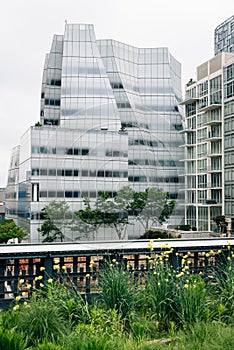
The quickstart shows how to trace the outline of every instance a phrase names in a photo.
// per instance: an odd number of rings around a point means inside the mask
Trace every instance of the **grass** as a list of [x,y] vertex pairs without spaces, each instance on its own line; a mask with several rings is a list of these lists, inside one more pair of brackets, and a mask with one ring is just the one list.
[[234,255],[230,248],[227,253],[219,258],[220,265],[218,270],[211,270],[212,282],[204,281],[203,276],[195,273],[190,269],[189,253],[182,257],[182,269],[174,271],[170,264],[170,255],[172,251],[169,247],[162,247],[162,254],[155,254],[149,245],[148,271],[138,284],[133,284],[133,277],[130,271],[126,271],[123,265],[114,260],[105,263],[100,273],[100,298],[90,305],[85,302],[65,272],[61,269],[60,276],[60,282],[49,278],[45,282],[40,280],[41,286],[31,298],[22,300],[22,296],[17,297],[11,308],[0,313],[0,350],[100,350],[124,350],[179,349],[227,350],[233,348],[234,330]]

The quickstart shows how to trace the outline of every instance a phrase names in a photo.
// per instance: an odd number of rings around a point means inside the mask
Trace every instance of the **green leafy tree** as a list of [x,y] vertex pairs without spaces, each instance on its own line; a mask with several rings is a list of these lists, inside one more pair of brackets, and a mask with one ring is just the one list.
[[79,231],[80,235],[75,239],[80,239],[86,237],[86,238],[90,235],[94,237],[95,233],[102,223],[101,213],[97,210],[91,207],[91,203],[89,198],[84,198],[83,200],[84,208],[75,213],[74,222],[74,224],[72,228],[73,231]]
[[42,235],[44,237],[43,242],[64,241],[66,228],[72,223],[72,213],[69,208],[69,206],[64,199],[64,201],[52,201],[47,205],[43,208],[41,212],[45,220],[42,225],[38,230]]
[[128,211],[133,200],[134,190],[127,186],[125,186],[118,191],[117,195],[113,198],[110,197],[109,193],[104,192],[100,192],[96,202],[94,202],[92,207],[91,204],[90,199],[86,198],[84,200],[84,209],[80,210],[75,214],[78,220],[84,224],[82,225],[78,225],[77,230],[85,229],[87,233],[94,232],[98,230],[101,226],[108,227],[112,229],[116,232],[118,239],[122,239],[125,237],[127,224],[129,223],[128,218]]
[[124,186],[119,190],[117,194],[114,198],[110,198],[109,194],[104,194],[106,193],[101,194],[97,200],[96,207],[102,212],[103,216],[103,224],[110,227],[116,232],[118,239],[124,239],[126,236],[126,230],[129,223],[129,210],[134,200],[134,190],[128,186]]
[[8,240],[16,238],[20,241],[25,237],[27,236],[27,232],[24,231],[21,227],[17,226],[15,222],[11,219],[4,219],[0,224],[0,243],[7,243],[8,241]]
[[135,217],[141,224],[145,231],[147,231],[151,228],[153,224],[158,223],[162,224],[166,219],[170,217],[177,203],[173,200],[169,200],[169,196],[167,192],[165,192],[161,189],[153,187],[148,188],[143,192],[134,192],[134,200],[130,207],[130,211],[131,215]]

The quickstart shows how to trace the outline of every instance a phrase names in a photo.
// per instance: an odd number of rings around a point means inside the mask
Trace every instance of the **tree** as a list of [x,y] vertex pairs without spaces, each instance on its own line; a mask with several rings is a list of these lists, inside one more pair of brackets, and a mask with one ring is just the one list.
[[124,187],[117,193],[117,197],[111,198],[109,194],[104,192],[100,193],[97,199],[96,204],[96,208],[100,214],[102,225],[109,227],[115,231],[117,235],[118,239],[124,239],[126,234],[126,229],[128,222],[129,224],[128,217],[128,213],[129,201],[133,196],[133,191],[128,187]]
[[117,195],[113,198],[110,197],[109,193],[104,192],[100,192],[98,197],[92,208],[91,206],[90,199],[86,198],[84,199],[84,203],[85,209],[80,210],[76,213],[76,217],[80,220],[86,225],[87,233],[96,231],[100,226],[109,227],[116,232],[118,239],[122,239],[125,237],[127,224],[129,223],[128,218],[128,212],[130,205],[133,201],[133,197],[134,191],[130,187],[126,186],[118,191]]
[[8,241],[8,240],[16,238],[20,241],[25,237],[27,236],[27,232],[24,231],[21,227],[17,226],[13,220],[11,219],[6,219],[1,222],[0,223],[0,243],[7,243]]
[[153,187],[148,188],[143,192],[134,192],[134,200],[130,207],[130,211],[131,215],[135,217],[140,223],[143,227],[145,232],[151,228],[153,224],[158,223],[162,224],[167,218],[169,218],[176,205],[176,201],[173,200],[169,201],[169,194],[161,189]]
[[59,240],[64,242],[65,234],[65,228],[71,225],[72,213],[69,208],[69,206],[64,199],[64,201],[52,201],[42,209],[41,213],[45,220],[40,228],[37,229],[44,237],[43,242],[51,242]]
[[94,209],[91,208],[90,198],[84,198],[83,201],[84,205],[84,209],[82,209],[75,213],[75,217],[74,218],[75,224],[72,228],[73,231],[79,231],[81,235],[75,239],[79,239],[83,237],[87,237],[88,235],[92,233],[94,237],[94,233],[98,228],[101,224],[101,214],[98,210]]

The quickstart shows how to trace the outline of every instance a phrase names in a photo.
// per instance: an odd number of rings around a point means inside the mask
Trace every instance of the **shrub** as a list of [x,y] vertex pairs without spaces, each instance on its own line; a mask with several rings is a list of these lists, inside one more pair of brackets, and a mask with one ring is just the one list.
[[25,306],[21,306],[19,310],[17,311],[19,314],[17,329],[29,339],[29,345],[40,343],[44,341],[55,341],[61,336],[66,333],[69,326],[64,320],[61,316],[59,309],[59,305],[56,307],[48,303],[44,300],[39,300],[33,299]]

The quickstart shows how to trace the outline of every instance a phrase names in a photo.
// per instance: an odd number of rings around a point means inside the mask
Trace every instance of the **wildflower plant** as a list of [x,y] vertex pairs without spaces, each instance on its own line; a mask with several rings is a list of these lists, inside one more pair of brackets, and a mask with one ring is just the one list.
[[141,308],[144,309],[146,308],[152,317],[160,322],[163,327],[167,327],[171,318],[171,314],[173,309],[174,300],[173,302],[174,288],[174,278],[171,266],[170,265],[170,255],[173,251],[168,244],[161,247],[161,254],[155,254],[151,248],[151,254],[148,258],[149,266],[148,272],[146,273],[145,284],[145,288],[143,289],[141,288],[139,299],[141,304]]
[[130,271],[126,271],[123,265],[114,259],[111,261],[105,263],[102,269],[99,274],[100,292],[101,299],[106,309],[116,309],[119,314],[124,318],[128,316],[134,308],[134,296],[135,292],[134,287],[131,282],[131,275]]

